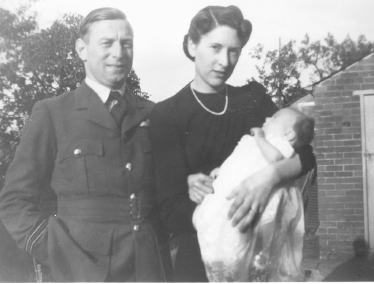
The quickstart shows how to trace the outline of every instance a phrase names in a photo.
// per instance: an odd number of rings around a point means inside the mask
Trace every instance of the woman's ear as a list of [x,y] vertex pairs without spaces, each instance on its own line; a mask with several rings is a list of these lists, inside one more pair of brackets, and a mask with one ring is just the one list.
[[192,41],[190,37],[188,39],[188,51],[191,57],[195,58],[196,53],[196,49],[197,45]]
[[76,42],[75,48],[78,55],[82,61],[86,62],[87,60],[87,45],[85,41],[83,39],[79,38],[78,38]]

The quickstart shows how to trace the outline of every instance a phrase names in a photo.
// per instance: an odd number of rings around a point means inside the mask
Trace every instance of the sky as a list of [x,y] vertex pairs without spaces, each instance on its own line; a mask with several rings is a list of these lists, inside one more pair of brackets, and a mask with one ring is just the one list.
[[[134,47],[135,51],[133,67],[139,78],[142,91],[151,94],[150,99],[154,101],[161,101],[173,95],[193,79],[194,73],[194,65],[184,54],[182,48],[183,37],[187,33],[191,19],[200,10],[209,5],[218,5],[222,6],[235,5],[241,9],[246,19],[250,20],[253,26],[253,32],[247,45],[243,48],[241,57],[233,74],[227,83],[237,86],[245,84],[248,79],[258,76],[254,65],[261,63],[249,57],[249,52],[258,44],[264,44],[266,50],[272,50],[278,48],[279,42],[286,43],[293,39],[300,43],[307,33],[312,41],[324,39],[330,32],[340,43],[348,34],[355,42],[362,33],[369,40],[374,42],[374,0],[230,0],[92,0],[40,0],[35,3],[33,8],[38,12],[40,25],[45,28],[65,13],[76,13],[84,16],[94,9],[102,7],[114,7],[123,11],[132,25],[134,32]],[[11,9],[21,0],[0,0],[0,7]]]

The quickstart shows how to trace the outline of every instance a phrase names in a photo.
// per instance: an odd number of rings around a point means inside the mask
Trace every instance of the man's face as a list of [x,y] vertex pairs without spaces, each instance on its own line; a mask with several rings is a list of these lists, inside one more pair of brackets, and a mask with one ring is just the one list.
[[86,71],[86,76],[91,79],[111,89],[118,89],[124,84],[132,67],[133,57],[133,34],[131,26],[127,20],[118,19],[120,20],[106,20],[95,22],[91,25],[87,34],[83,40],[79,39],[77,43],[77,50],[80,57],[84,62]]

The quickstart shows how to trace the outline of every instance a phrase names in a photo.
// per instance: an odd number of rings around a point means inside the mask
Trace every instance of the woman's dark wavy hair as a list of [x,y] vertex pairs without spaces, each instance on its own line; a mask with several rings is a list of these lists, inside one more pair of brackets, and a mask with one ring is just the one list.
[[238,36],[241,41],[243,48],[248,41],[252,31],[252,26],[250,21],[244,19],[243,15],[241,11],[238,7],[234,6],[223,7],[221,6],[207,6],[207,7],[198,12],[194,18],[192,19],[188,33],[184,38],[183,45],[183,49],[187,57],[193,61],[194,61],[194,57],[189,54],[188,47],[188,41],[189,37],[195,44],[198,44],[202,36],[208,33],[218,26],[227,26],[232,28],[237,31]]

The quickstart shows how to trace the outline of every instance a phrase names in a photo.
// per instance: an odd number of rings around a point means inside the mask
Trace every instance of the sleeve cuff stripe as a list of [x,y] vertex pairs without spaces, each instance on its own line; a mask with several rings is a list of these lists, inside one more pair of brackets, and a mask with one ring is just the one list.
[[[47,225],[47,221],[46,219],[41,222],[41,223],[33,232],[28,239],[26,245],[26,251],[29,253],[31,253],[31,249],[30,244],[31,242],[33,245],[35,237],[39,232],[44,230]],[[35,238],[37,238],[41,235],[39,234],[40,235]]]
[[33,241],[30,246],[30,252],[29,252],[31,255],[32,251],[34,245],[41,236],[46,230],[47,226],[40,232],[40,233]]

